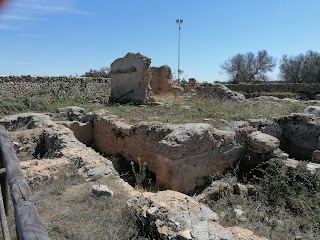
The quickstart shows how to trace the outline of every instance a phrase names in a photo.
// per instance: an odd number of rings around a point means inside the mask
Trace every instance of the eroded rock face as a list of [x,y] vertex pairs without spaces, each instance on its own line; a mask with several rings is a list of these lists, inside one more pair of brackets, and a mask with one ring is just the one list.
[[24,113],[20,114],[7,116],[1,119],[0,120],[0,124],[4,126],[7,130],[12,131],[28,129],[51,127],[52,127],[54,123],[51,120],[49,116],[43,114],[35,113]]
[[281,137],[279,138],[281,143],[280,148],[286,152],[292,157],[299,159],[311,159],[314,150],[320,149],[319,143],[320,131],[320,119],[310,114],[293,114],[286,117],[275,119],[281,129]]
[[169,66],[165,65],[166,66],[156,67],[151,67],[150,69],[151,75],[151,79],[150,84],[152,93],[156,94],[167,93],[176,93],[181,92],[184,90],[180,87],[179,87],[172,82],[172,74],[171,69]]
[[242,146],[236,143],[234,134],[215,129],[211,125],[199,123],[200,124],[184,124],[175,130],[160,141],[157,156],[158,169],[157,174],[157,181],[160,186],[186,193],[190,193],[194,190],[196,186],[203,184],[203,177],[211,175],[215,173],[221,173],[234,164],[239,158],[241,154]]
[[136,54],[132,53],[128,53],[125,57],[117,59],[112,63],[110,68],[111,76],[111,94],[110,101],[114,102],[123,103],[133,102],[134,103],[142,103],[148,100],[150,92],[150,74],[149,67],[151,63],[151,59],[138,53]]
[[135,125],[130,125],[116,117],[112,116],[108,117],[97,118],[94,122],[94,141],[97,149],[102,152],[112,155],[120,154],[129,160],[139,161],[138,159],[147,164],[148,169],[156,174],[156,184],[162,189],[171,189],[186,193],[194,191],[196,187],[203,184],[203,178],[216,172],[224,172],[227,168],[231,167],[240,155],[242,146],[234,142],[235,135],[215,129],[210,124],[185,124],[179,125],[155,123],[142,123]]
[[81,142],[88,146],[92,145],[94,140],[94,135],[93,137],[94,130],[93,125],[93,121],[88,121],[90,122],[83,123],[76,121],[72,121],[70,122],[61,122],[61,124],[67,127],[72,130],[76,138]]
[[273,151],[279,147],[280,145],[280,141],[276,138],[270,135],[263,133],[259,131],[257,131],[248,135],[248,139],[247,142],[250,147],[251,151],[255,152],[256,153],[268,153]]
[[116,116],[108,116],[104,117],[99,117],[94,120],[94,140],[96,148],[102,152],[111,155],[122,155],[127,159],[137,161],[139,159],[147,164],[149,170],[156,173],[157,171],[157,161],[156,154],[158,146],[158,142],[175,129],[178,127],[172,124],[150,123],[145,123],[143,122],[136,125],[131,125],[126,123],[121,119]]
[[[254,235],[251,231],[238,227],[238,229],[232,229],[230,230],[223,227],[218,223],[218,215],[207,207],[188,196],[174,191],[168,190],[156,193],[143,193],[140,195],[129,200],[128,203],[129,207],[135,211],[142,223],[146,228],[144,230],[157,239],[183,239],[206,240],[210,239],[231,240],[242,240],[247,239],[243,236],[252,236],[248,239],[262,239]],[[244,235],[240,234],[241,232],[246,234]]]

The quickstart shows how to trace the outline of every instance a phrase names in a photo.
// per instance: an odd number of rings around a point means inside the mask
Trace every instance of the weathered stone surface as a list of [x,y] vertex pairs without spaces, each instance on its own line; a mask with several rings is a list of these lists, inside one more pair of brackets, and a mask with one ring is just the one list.
[[241,154],[242,146],[236,143],[234,134],[215,129],[210,124],[185,124],[176,129],[161,140],[158,147],[157,156],[158,162],[157,181],[161,187],[172,189],[186,193],[193,191],[197,185],[202,183],[203,178],[210,175],[223,172],[237,161]]
[[219,85],[205,84],[207,85],[197,87],[197,92],[200,94],[207,94],[217,96],[218,98],[227,99],[238,102],[241,102],[245,100],[246,99],[244,95],[236,92],[232,91],[224,85]]
[[320,119],[314,115],[310,114],[301,114],[292,114],[288,116],[281,118],[275,119],[281,130],[280,143],[280,149],[291,155],[289,156],[298,159],[312,159],[312,154],[315,150],[319,149],[320,125]]
[[107,186],[106,185],[102,185],[98,184],[100,185],[93,185],[92,188],[92,194],[94,194],[96,196],[105,196],[103,195],[107,196],[112,197],[114,194],[112,190]]
[[[240,235],[239,232],[249,231],[241,228],[231,231],[223,227],[217,223],[218,219],[218,215],[204,205],[199,203],[189,196],[173,191],[168,190],[156,193],[143,193],[139,196],[133,198],[128,201],[129,207],[133,209],[145,226],[149,226],[149,231],[153,231],[157,239],[183,239],[206,240],[210,239],[225,240],[247,239]],[[251,232],[247,236],[257,237],[252,239],[260,239]]]
[[61,122],[61,124],[71,129],[73,132],[76,138],[81,142],[89,146],[93,143],[94,138],[93,135],[94,131],[93,127],[93,123],[92,121],[84,123],[82,123],[77,121],[74,121],[70,122]]
[[87,111],[83,108],[75,106],[70,106],[63,108],[59,108],[57,109],[59,116],[65,118],[70,121],[77,121],[82,122],[84,123],[89,121],[92,120],[92,116],[88,116],[87,113]]
[[4,126],[8,131],[13,131],[26,129],[41,128],[51,127],[55,124],[51,121],[50,117],[44,114],[34,113],[24,113],[20,114],[7,116],[1,119],[0,120],[0,124]]
[[244,229],[240,227],[236,226],[234,227],[232,227],[226,228],[232,232],[235,238],[235,239],[240,240],[268,240],[267,238],[255,236],[253,232],[247,229]]
[[253,152],[260,153],[268,153],[273,151],[279,147],[280,145],[280,141],[276,138],[270,135],[262,133],[263,132],[258,131],[250,134],[249,133],[248,140],[248,145],[252,148],[250,148]]
[[260,103],[267,102],[271,102],[275,105],[279,105],[280,107],[279,103],[287,102],[292,103],[298,103],[299,101],[299,100],[288,98],[282,98],[282,99],[277,97],[271,96],[262,96],[264,95],[260,96],[249,99],[251,101],[262,102]]
[[111,74],[111,94],[110,101],[114,102],[125,103],[131,102],[136,103],[140,103],[144,102],[149,99],[150,91],[150,73],[149,68],[151,61],[151,59],[138,53],[136,54],[132,53],[128,53],[125,57],[117,59],[112,63],[110,68]]
[[215,201],[221,198],[222,197],[230,195],[232,192],[232,187],[231,183],[221,180],[216,180],[218,181],[214,181],[207,187],[199,195],[195,196],[195,199],[200,202],[207,202],[212,200],[216,200]]
[[171,70],[169,66],[165,65],[166,66],[156,67],[152,67],[150,68],[151,76],[150,84],[152,93],[156,94],[167,93],[175,93],[182,92],[183,88],[176,85],[172,80],[172,74]]
[[236,161],[240,155],[242,146],[234,142],[234,134],[228,133],[214,129],[210,124],[190,124],[178,125],[155,123],[142,123],[135,125],[130,125],[115,117],[109,117],[98,118],[94,120],[94,141],[97,149],[102,152],[112,155],[120,154],[129,160],[139,161],[138,159],[147,164],[148,169],[156,174],[157,184],[160,188],[177,190],[183,192],[190,192],[194,190],[196,186],[203,184],[203,178],[216,172],[222,172]]
[[316,162],[320,162],[320,150],[315,150],[312,155],[312,160]]
[[94,120],[94,141],[97,149],[102,152],[107,154],[114,155],[120,154],[127,159],[137,161],[139,157],[142,162],[146,163],[150,171],[157,172],[157,161],[156,154],[158,146],[158,142],[179,126],[170,124],[154,123],[148,123],[142,122],[138,124],[134,125],[127,124],[122,120],[115,116],[105,116],[103,117],[99,117]]
[[[320,163],[315,163],[311,162],[306,164],[306,170],[309,171],[310,174],[314,174],[315,172],[320,170]],[[301,161],[296,160],[292,159],[288,159],[283,161],[286,166],[293,168],[297,168],[301,162]]]
[[93,177],[97,177],[105,175],[112,173],[112,168],[111,170],[110,166],[98,166],[100,167],[96,167],[88,170],[88,176]]
[[304,113],[316,115],[314,116],[320,116],[320,107],[318,106],[308,106],[305,110],[304,108]]
[[10,97],[19,98],[26,97],[30,98],[30,103],[33,104],[32,96],[43,96],[56,98],[58,94],[72,99],[82,97],[86,98],[89,101],[100,102],[102,103],[110,97],[111,85],[110,79],[106,78],[78,77],[56,76],[17,76],[0,76],[0,97]]

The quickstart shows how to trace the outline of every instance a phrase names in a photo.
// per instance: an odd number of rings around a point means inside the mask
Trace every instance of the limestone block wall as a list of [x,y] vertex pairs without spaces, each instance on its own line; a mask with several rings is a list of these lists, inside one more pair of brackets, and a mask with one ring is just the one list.
[[221,173],[232,166],[240,157],[243,146],[235,142],[235,134],[217,130],[208,124],[185,124],[179,125],[156,123],[140,123],[136,125],[131,125],[114,116],[103,116],[94,119],[94,138],[95,148],[100,152],[110,155],[123,155],[127,160],[140,161],[146,163],[149,170],[155,173],[157,186],[161,189],[170,189],[186,193],[193,193],[197,186],[203,185],[205,177],[217,173]]
[[60,77],[34,76],[31,76],[0,76],[0,97],[11,97],[16,98],[28,96],[35,96],[42,95],[53,96],[66,95],[69,97],[85,97],[89,100],[94,100],[102,102],[107,101],[110,95],[111,91],[111,83],[110,79],[102,78],[69,77],[62,76]]

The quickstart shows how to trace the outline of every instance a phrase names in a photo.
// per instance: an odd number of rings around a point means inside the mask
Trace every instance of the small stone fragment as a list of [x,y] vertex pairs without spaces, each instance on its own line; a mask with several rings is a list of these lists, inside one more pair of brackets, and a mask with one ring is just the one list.
[[110,197],[114,196],[114,193],[113,192],[108,186],[104,185],[93,185],[92,189],[92,193],[96,196],[104,196],[102,195],[108,196],[112,196]]
[[185,240],[189,240],[193,239],[191,235],[191,231],[188,229],[186,230],[182,230],[178,232],[178,235],[179,239]]
[[88,176],[93,177],[101,176],[106,175],[112,172],[111,168],[109,166],[105,166],[103,167],[97,167],[93,168],[88,171]]

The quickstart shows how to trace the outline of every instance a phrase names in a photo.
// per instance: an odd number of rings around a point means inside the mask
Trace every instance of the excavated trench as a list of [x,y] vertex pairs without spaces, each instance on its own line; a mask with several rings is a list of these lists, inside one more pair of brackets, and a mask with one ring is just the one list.
[[[191,192],[199,185],[194,185],[188,179],[189,175],[194,175],[199,173],[193,173],[191,169],[199,169],[199,172],[205,170],[206,166],[198,163],[203,159],[198,159],[187,166],[174,165],[175,161],[169,162],[165,159],[163,160],[167,165],[163,167],[172,175],[163,175],[163,172],[157,172],[158,168],[164,166],[152,165],[153,162],[144,163],[146,159],[152,160],[159,156],[155,154],[159,143],[163,138],[175,130],[177,127],[170,125],[170,128],[164,128],[163,125],[145,125],[131,126],[123,122],[116,124],[109,119],[97,123],[93,120],[75,126],[74,122],[64,122],[63,124],[71,129],[78,140],[111,159],[116,170],[123,179],[133,186],[138,185],[152,191],[159,188],[159,182],[165,183],[160,188],[167,188],[187,193]],[[257,130],[267,133],[276,137],[280,140],[280,149],[289,154],[289,158],[311,161],[314,150],[319,149],[320,121],[312,116],[299,114],[277,119],[269,124],[264,124],[257,126]],[[14,122],[6,128],[11,130],[10,135],[15,150],[20,161],[46,159],[53,159],[62,157],[61,149],[63,148],[61,141],[58,134],[51,134],[44,128],[37,128],[30,118],[20,124]],[[193,185],[191,189],[180,188],[180,185],[167,185],[167,176],[172,177],[174,182],[176,177],[180,177],[178,184],[187,176],[187,184]],[[273,157],[268,155],[250,154],[249,158],[253,156],[260,161],[264,161]],[[186,170],[191,172],[181,177],[180,171],[186,172]],[[129,148],[137,152],[125,152]],[[241,151],[237,151],[238,156],[235,158],[240,158]],[[138,156],[142,156],[144,161],[140,161]],[[25,130],[19,131],[22,125]],[[248,170],[245,165],[243,172]],[[171,169],[166,166],[175,167]],[[219,152],[212,152],[213,155]],[[188,159],[187,155],[184,159]]]
[[34,160],[47,159],[51,159],[60,158],[62,155],[60,151],[61,147],[61,142],[57,135],[51,135],[44,129],[36,129],[19,131],[20,130],[16,129],[18,131],[9,132],[9,135],[18,158],[21,161]]

